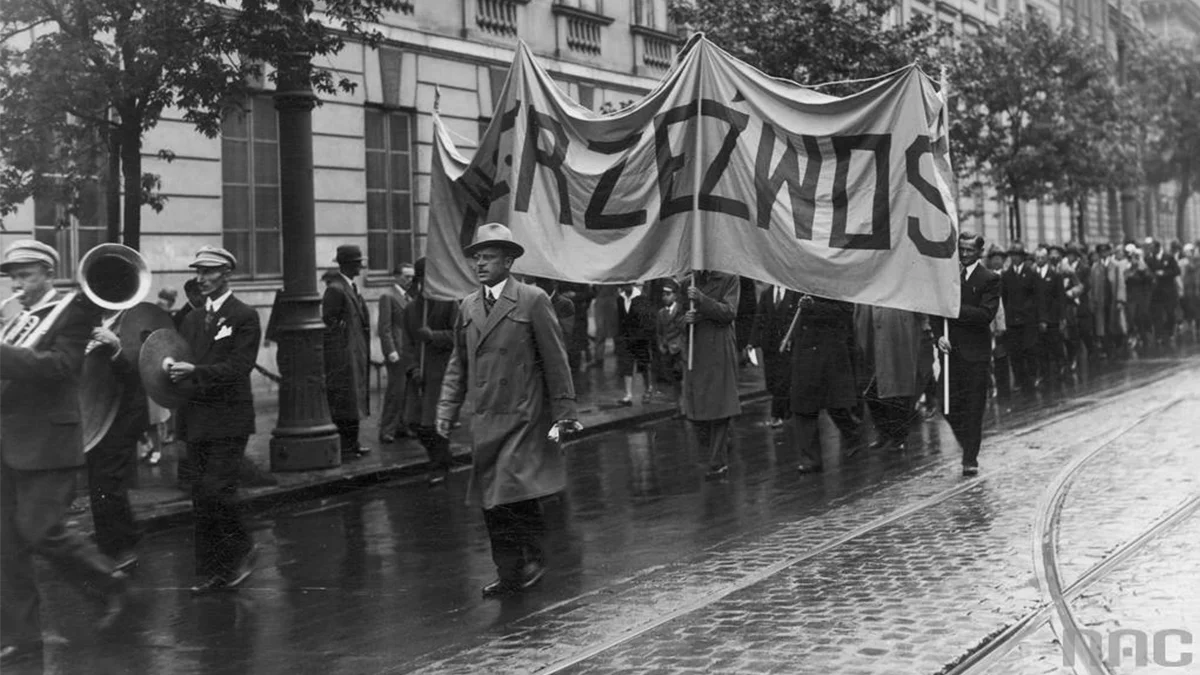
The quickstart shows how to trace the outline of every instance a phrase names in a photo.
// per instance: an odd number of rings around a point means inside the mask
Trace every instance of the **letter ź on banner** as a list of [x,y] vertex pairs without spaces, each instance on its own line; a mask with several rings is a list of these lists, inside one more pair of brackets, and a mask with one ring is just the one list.
[[478,224],[490,220],[507,224],[527,251],[514,269],[525,274],[583,283],[623,283],[687,273],[701,259],[703,266],[824,297],[953,317],[959,313],[957,229],[941,96],[935,83],[914,65],[896,72],[851,97],[836,98],[763,74],[699,37],[652,92],[635,105],[609,116],[588,111],[566,97],[521,43],[496,108],[498,112],[469,162],[458,153],[436,116],[430,198],[428,293],[433,297],[461,297],[475,286],[475,276],[460,250]]

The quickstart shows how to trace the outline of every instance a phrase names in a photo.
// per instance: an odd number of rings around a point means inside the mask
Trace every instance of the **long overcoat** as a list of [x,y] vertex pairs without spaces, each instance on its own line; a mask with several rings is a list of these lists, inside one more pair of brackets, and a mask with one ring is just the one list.
[[787,290],[778,304],[775,300],[775,287],[771,286],[764,291],[758,300],[750,344],[762,348],[764,359],[764,374],[767,387],[772,396],[787,397],[790,390],[791,378],[791,362],[792,356],[790,347],[781,353],[780,348],[795,315],[799,294],[794,291]]
[[369,312],[365,301],[346,281],[341,274],[333,273],[324,276],[327,283],[322,302],[322,317],[326,327],[323,342],[327,392],[331,416],[335,420],[356,420],[369,415],[368,385],[369,381]]
[[[436,300],[432,301],[418,295],[403,310],[404,363],[407,370],[419,369],[419,380],[410,381],[407,393],[404,418],[414,424],[432,427],[436,422],[436,414],[444,377],[455,343],[455,328],[458,318],[458,306],[456,302]],[[431,331],[427,339],[422,338],[419,329],[425,324]],[[426,302],[429,308],[426,315]]]
[[576,400],[561,329],[549,297],[541,289],[509,279],[491,311],[486,312],[482,288],[467,296],[460,305],[456,341],[442,385],[437,420],[456,421],[465,399],[470,396],[474,416],[470,423],[473,449],[472,470],[467,502],[489,509],[499,505],[537,498],[562,491],[566,485],[566,465],[561,448],[546,439],[554,420],[577,419]]
[[849,408],[856,404],[857,398],[855,387],[856,383],[852,357],[853,343],[853,304],[814,297],[812,303],[804,305],[793,338],[793,359],[791,392],[793,413],[812,415],[823,409]]
[[[694,325],[693,369],[686,370],[687,337],[693,331],[684,329],[684,375],[681,398],[681,411],[687,419],[700,421],[725,419],[740,414],[741,410],[737,381],[737,356],[734,321],[736,317],[739,297],[739,277],[716,272],[697,272],[697,287],[704,297],[694,303],[698,318]],[[681,298],[687,298],[687,284],[681,291]]]
[[866,380],[865,386],[874,376],[879,398],[890,398],[916,396],[920,391],[918,375],[918,362],[920,353],[923,323],[922,316],[917,313],[896,309],[858,304],[855,309],[855,334],[857,347],[861,356],[859,378]]

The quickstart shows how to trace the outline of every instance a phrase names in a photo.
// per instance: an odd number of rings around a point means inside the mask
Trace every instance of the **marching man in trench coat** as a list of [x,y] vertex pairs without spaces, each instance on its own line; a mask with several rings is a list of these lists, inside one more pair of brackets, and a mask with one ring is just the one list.
[[738,354],[735,339],[735,321],[739,302],[740,286],[739,277],[713,271],[698,271],[693,274],[694,282],[686,285],[684,295],[694,307],[684,312],[684,323],[694,325],[694,331],[684,331],[684,339],[694,339],[691,370],[685,365],[680,407],[683,414],[695,432],[702,452],[706,450],[709,464],[706,480],[722,479],[727,473],[727,442],[731,418],[741,413],[737,384]]
[[327,284],[322,301],[322,317],[326,327],[324,335],[324,360],[328,401],[332,418],[341,438],[341,454],[343,460],[360,458],[370,451],[359,443],[360,420],[369,414],[368,390],[369,378],[369,310],[354,281],[361,271],[365,260],[357,245],[342,245],[337,248],[335,261],[339,267],[338,272],[331,272],[324,277]]
[[482,506],[499,578],[483,588],[483,597],[500,597],[528,589],[541,581],[545,568],[541,539],[545,528],[540,498],[561,492],[566,486],[566,466],[562,448],[547,440],[582,428],[577,421],[576,399],[561,327],[548,295],[536,286],[523,284],[510,277],[511,265],[524,251],[506,226],[491,223],[480,226],[465,254],[473,259],[482,288],[468,295],[460,304],[456,341],[443,381],[436,419],[437,433],[447,438],[466,398],[471,397],[473,416],[471,423],[473,454],[468,503]]
[[889,447],[896,452],[905,450],[910,423],[914,414],[913,404],[920,391],[918,369],[923,333],[927,322],[920,314],[897,309],[858,304],[854,314],[856,340],[860,358],[859,379],[867,381],[859,390],[864,392],[879,438],[869,446],[874,449]]

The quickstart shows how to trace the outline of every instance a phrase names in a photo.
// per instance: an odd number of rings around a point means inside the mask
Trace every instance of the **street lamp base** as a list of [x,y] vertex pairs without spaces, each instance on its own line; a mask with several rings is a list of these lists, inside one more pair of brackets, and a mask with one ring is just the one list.
[[335,468],[341,465],[340,450],[340,436],[335,432],[318,436],[294,437],[273,437],[269,443],[271,472],[291,471],[299,471]]

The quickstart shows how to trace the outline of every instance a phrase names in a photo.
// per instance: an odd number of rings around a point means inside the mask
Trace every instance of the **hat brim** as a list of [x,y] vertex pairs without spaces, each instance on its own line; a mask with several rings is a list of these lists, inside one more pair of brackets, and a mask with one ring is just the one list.
[[337,259],[335,258],[334,262],[339,265],[357,262],[366,262],[366,256],[361,256],[353,258],[345,259]]
[[25,265],[38,264],[42,265],[50,269],[54,267],[53,263],[47,261],[42,259],[31,259],[27,260],[16,260],[0,263],[0,274],[8,274],[12,268]]
[[200,261],[189,263],[188,267],[198,269],[214,269],[225,268],[234,269],[234,266],[228,262]]
[[464,252],[465,256],[470,257],[474,256],[479,250],[486,248],[499,248],[504,249],[513,254],[513,258],[522,256],[525,251],[521,245],[510,241],[493,240],[473,243],[464,248]]

